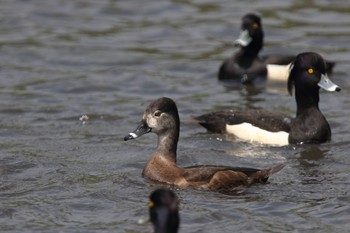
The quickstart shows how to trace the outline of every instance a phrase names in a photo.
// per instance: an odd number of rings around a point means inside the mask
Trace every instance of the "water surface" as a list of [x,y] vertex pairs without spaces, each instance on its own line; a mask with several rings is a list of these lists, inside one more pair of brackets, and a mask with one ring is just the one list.
[[[177,102],[182,123],[177,162],[182,166],[198,164],[230,164],[237,166],[268,167],[277,163],[287,163],[286,167],[270,179],[270,184],[254,186],[239,195],[231,196],[193,189],[175,190],[181,201],[181,232],[346,232],[350,227],[349,187],[350,89],[348,74],[350,66],[350,7],[344,1],[233,1],[229,0],[185,1],[122,1],[9,0],[1,2],[0,11],[0,226],[1,232],[152,232],[151,224],[137,224],[138,219],[148,216],[147,203],[149,193],[158,186],[143,179],[140,172],[154,150],[157,137],[151,134],[126,143],[122,138],[136,127],[147,104],[155,98],[168,95]],[[295,115],[295,98],[288,96],[285,85],[276,83],[257,88],[241,88],[233,90],[218,82],[216,76],[219,64],[236,50],[231,43],[238,36],[240,19],[246,12],[257,12],[262,16],[265,32],[265,46],[262,54],[276,53],[293,54],[306,51],[314,51],[338,63],[331,77],[343,90],[339,93],[321,92],[320,108],[330,123],[333,135],[331,142],[320,145],[306,145],[275,147],[240,142],[224,135],[210,134],[191,120],[192,116],[215,110],[232,107],[243,109],[267,109]],[[79,120],[86,113],[88,120]]]

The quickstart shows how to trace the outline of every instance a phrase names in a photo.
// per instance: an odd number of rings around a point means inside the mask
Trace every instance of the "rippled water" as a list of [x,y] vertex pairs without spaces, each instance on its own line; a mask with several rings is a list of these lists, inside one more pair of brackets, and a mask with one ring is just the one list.
[[[3,0],[0,8],[0,232],[152,232],[151,224],[137,224],[138,219],[147,217],[148,211],[146,205],[149,193],[157,186],[141,178],[142,168],[153,152],[156,141],[155,135],[148,135],[130,142],[123,142],[123,136],[133,130],[141,118],[145,106],[152,100],[161,96],[169,96],[177,102],[182,123],[178,163],[183,166],[197,164],[231,164],[237,166],[266,167],[284,161],[288,166],[272,177],[268,185],[255,185],[240,195],[232,196],[192,189],[176,190],[181,200],[181,232],[344,232],[350,229],[349,135],[350,91],[348,72],[350,68],[350,7],[346,1],[239,1],[223,0],[189,1],[133,0],[129,1]],[[221,62],[235,51],[231,43],[239,33],[240,18],[247,12],[257,12],[262,16],[265,30],[265,47],[263,53],[297,53],[312,50],[337,63],[331,78],[343,88],[341,93],[321,93],[320,107],[330,123],[333,134],[332,142],[320,145],[289,146],[280,148],[247,144],[222,135],[210,134],[191,121],[191,116],[218,109],[233,107],[244,109],[251,108],[263,108],[295,115],[295,103],[282,84],[270,84],[265,87],[233,90],[216,81],[216,73]],[[86,114],[89,120],[79,119]]]

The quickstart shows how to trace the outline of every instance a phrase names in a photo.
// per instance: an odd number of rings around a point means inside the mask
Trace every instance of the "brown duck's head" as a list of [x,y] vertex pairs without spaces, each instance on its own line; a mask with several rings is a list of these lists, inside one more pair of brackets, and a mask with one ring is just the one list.
[[175,130],[175,131],[179,132],[179,127],[180,123],[179,118],[177,107],[175,103],[172,99],[165,97],[157,99],[150,103],[144,112],[143,117],[139,125],[135,130],[124,137],[125,142],[127,140],[134,139],[143,135],[150,132],[154,132],[159,136],[167,132]]

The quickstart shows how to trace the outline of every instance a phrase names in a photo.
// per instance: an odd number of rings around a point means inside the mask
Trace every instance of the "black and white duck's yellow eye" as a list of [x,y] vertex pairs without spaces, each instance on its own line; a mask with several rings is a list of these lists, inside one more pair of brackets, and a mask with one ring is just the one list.
[[256,29],[260,27],[259,26],[258,23],[253,23],[252,25],[252,29]]
[[154,207],[154,202],[153,201],[149,201],[148,204],[149,209],[150,208]]
[[311,68],[310,67],[307,71],[309,74],[313,74],[314,72],[315,71]]
[[154,112],[154,116],[158,117],[161,116],[162,112],[158,110]]

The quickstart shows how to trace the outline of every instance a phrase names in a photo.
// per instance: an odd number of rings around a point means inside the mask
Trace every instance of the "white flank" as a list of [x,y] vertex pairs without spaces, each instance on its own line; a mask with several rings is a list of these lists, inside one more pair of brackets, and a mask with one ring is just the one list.
[[269,132],[269,131],[258,128],[249,123],[241,123],[243,124],[231,125],[226,125],[226,131],[231,134],[232,134],[241,139],[246,141],[262,143],[263,144],[268,144],[280,146],[288,145],[289,144],[288,139],[289,133],[283,131],[275,132]]
[[269,80],[276,81],[287,81],[290,71],[290,64],[286,65],[280,65],[268,64],[267,67],[267,77]]

